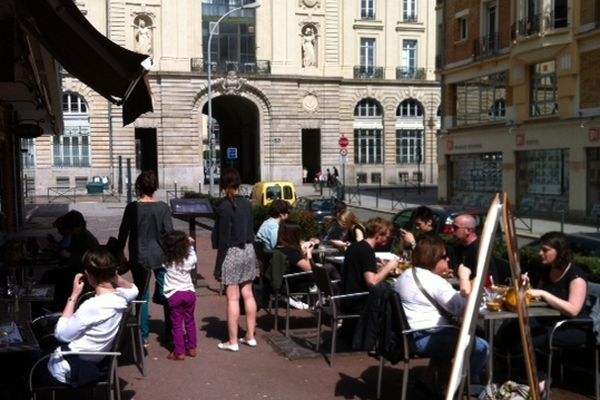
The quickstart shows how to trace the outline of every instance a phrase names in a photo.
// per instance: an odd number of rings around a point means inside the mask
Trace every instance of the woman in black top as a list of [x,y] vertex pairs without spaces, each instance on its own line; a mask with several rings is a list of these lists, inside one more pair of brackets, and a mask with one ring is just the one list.
[[[542,264],[546,268],[536,288],[528,289],[528,294],[545,302],[551,307],[561,312],[561,316],[556,318],[530,318],[529,323],[534,348],[547,350],[549,333],[557,321],[567,318],[573,318],[586,316],[588,311],[584,308],[587,295],[587,276],[581,267],[573,263],[569,240],[562,232],[549,232],[540,237],[540,253]],[[586,343],[587,335],[585,331],[575,328],[568,328],[557,331],[553,337],[553,343],[562,346],[574,346]],[[515,351],[515,346],[520,344],[519,333],[516,323],[503,325],[496,336],[499,340],[498,347],[511,351]],[[544,389],[544,379],[540,378],[540,389]],[[524,275],[525,284],[529,284],[528,277]]]
[[[127,205],[124,212],[119,230],[118,240],[122,250],[129,238],[128,247],[131,270],[134,282],[140,290],[140,297],[149,301],[149,288],[144,288],[146,275],[150,269],[155,273],[155,286],[154,297],[155,301],[163,304],[165,327],[164,342],[169,343],[171,334],[170,317],[167,305],[163,295],[163,287],[165,270],[162,266],[163,253],[160,242],[162,237],[173,229],[170,209],[166,203],[152,197],[158,188],[158,180],[156,174],[152,171],[144,171],[136,178],[135,187],[138,200]],[[149,326],[150,318],[148,308],[148,301],[142,306],[141,327],[142,337],[145,346],[149,346]]]
[[221,186],[225,193],[225,197],[221,201],[216,211],[217,215],[212,233],[212,243],[217,252],[215,275],[220,278],[226,287],[227,305],[227,316],[229,340],[218,344],[219,349],[231,351],[238,351],[238,324],[240,313],[239,299],[241,293],[244,303],[247,325],[245,338],[241,338],[240,342],[252,347],[256,346],[255,334],[257,306],[253,295],[252,282],[256,275],[257,261],[253,244],[254,239],[252,206],[246,198],[238,194],[238,190],[241,183],[240,176],[237,170],[229,168],[222,171],[221,178]]
[[[285,255],[288,260],[290,268],[289,273],[309,272],[312,271],[312,252],[314,247],[313,243],[309,241],[302,245],[302,230],[299,225],[290,223],[285,223],[280,226],[278,234],[278,249]],[[314,283],[310,275],[306,275],[294,278],[290,282],[290,291],[295,292],[307,292]]]

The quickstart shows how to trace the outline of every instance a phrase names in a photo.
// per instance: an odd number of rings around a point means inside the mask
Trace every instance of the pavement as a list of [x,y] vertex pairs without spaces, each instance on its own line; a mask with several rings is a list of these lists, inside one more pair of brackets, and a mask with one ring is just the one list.
[[[220,293],[220,284],[211,277],[216,254],[210,245],[210,230],[199,228],[196,233],[198,260],[198,272],[201,277],[197,290],[196,322],[199,333],[199,353],[197,358],[188,358],[184,361],[172,361],[165,359],[170,349],[160,344],[158,339],[163,330],[162,311],[156,304],[151,304],[151,335],[146,360],[146,376],[142,376],[132,360],[130,349],[126,346],[120,361],[119,374],[123,400],[194,399],[285,399],[289,400],[336,399],[375,399],[378,361],[364,352],[352,352],[342,349],[336,354],[334,367],[330,366],[326,357],[314,349],[315,315],[308,311],[293,310],[291,322],[292,336],[287,340],[283,334],[274,330],[274,317],[265,310],[259,310],[257,333],[258,347],[240,346],[240,351],[235,353],[218,350],[216,345],[227,338],[226,318],[225,314],[226,300]],[[78,209],[86,217],[89,229],[103,242],[116,235],[125,203],[114,198],[103,202],[96,197],[88,199],[83,195],[74,203],[48,204],[40,202],[27,204],[28,216],[25,228],[15,236],[24,238],[34,236],[43,244],[47,233],[53,232],[52,220],[70,209]],[[553,387],[552,399],[584,399],[589,397],[593,379],[590,374],[581,387],[581,381]],[[398,399],[401,387],[401,363],[391,367],[388,363],[383,372],[382,399]],[[361,207],[392,215],[399,210],[388,209],[372,196],[361,195],[360,203],[350,202],[351,207]],[[411,367],[411,378],[431,379],[426,361],[419,361]],[[559,225],[553,221],[535,220],[531,234],[538,235]],[[434,397],[419,387],[410,385],[408,399],[429,399]],[[301,185],[299,195],[316,194],[312,185]],[[564,224],[565,231],[577,231],[593,228],[578,225]],[[175,220],[175,229],[188,230],[188,222]],[[166,191],[159,191],[157,197],[166,201]],[[245,322],[242,316],[240,322],[242,335]],[[420,203],[411,203],[408,197],[405,207]],[[279,328],[284,327],[284,320],[280,317]],[[328,352],[328,344],[320,350]],[[329,329],[325,327],[325,341]]]

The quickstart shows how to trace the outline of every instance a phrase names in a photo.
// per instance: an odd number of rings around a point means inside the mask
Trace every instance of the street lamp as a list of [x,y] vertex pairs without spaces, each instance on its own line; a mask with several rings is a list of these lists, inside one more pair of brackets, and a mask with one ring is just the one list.
[[260,7],[260,2],[252,2],[230,10],[220,17],[215,23],[211,24],[210,29],[207,46],[208,60],[208,74],[207,78],[208,88],[208,123],[209,145],[209,195],[213,196],[214,190],[215,140],[213,129],[212,104],[212,87],[211,74],[212,70],[211,53],[211,44],[213,36],[217,30],[220,22],[229,15],[237,11],[244,9],[254,9]]

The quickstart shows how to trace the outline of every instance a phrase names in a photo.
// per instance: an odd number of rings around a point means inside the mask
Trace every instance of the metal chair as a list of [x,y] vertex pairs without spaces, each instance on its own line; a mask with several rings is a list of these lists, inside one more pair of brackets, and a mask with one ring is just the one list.
[[[395,291],[388,297],[391,304],[392,320],[391,318],[392,330],[401,336],[401,341],[399,345],[399,355],[404,365],[403,372],[401,400],[406,400],[409,375],[412,360],[427,358],[419,355],[416,350],[416,346],[413,334],[425,329],[411,329],[402,305],[400,295]],[[380,359],[378,371],[377,386],[377,393],[376,398],[379,399],[381,395],[381,387],[383,368],[386,360],[386,356],[383,350],[381,340],[376,350]],[[457,329],[455,325],[439,326],[442,327],[451,327]]]
[[126,328],[128,328],[130,332],[132,353],[134,362],[144,377],[145,375],[145,360],[144,346],[141,331],[141,307],[146,303],[145,294],[148,289],[150,280],[152,274],[152,270],[143,269],[143,271],[139,271],[138,274],[144,274],[141,278],[142,284],[139,290],[138,298],[132,302],[132,306],[129,313],[126,316]]
[[107,394],[107,398],[111,400],[120,400],[120,391],[118,373],[118,358],[121,354],[119,350],[122,344],[123,332],[126,327],[126,313],[130,312],[131,305],[125,310],[120,322],[118,330],[112,344],[111,351],[103,352],[90,352],[64,351],[61,353],[65,356],[73,355],[78,356],[102,356],[108,358],[103,360],[108,366],[106,376],[98,381],[77,388],[66,384],[53,384],[36,386],[35,378],[36,372],[39,368],[47,368],[47,362],[52,353],[46,355],[35,362],[29,373],[28,385],[32,400],[37,400],[37,394],[43,392],[51,392],[53,400],[57,392],[64,391],[74,391],[78,390],[89,389],[93,392],[96,387],[105,387]]
[[315,264],[312,269],[313,277],[318,289],[318,299],[315,306],[317,310],[317,339],[316,346],[318,351],[320,346],[322,319],[322,314],[324,313],[329,316],[332,328],[331,347],[329,361],[329,365],[333,367],[338,325],[338,323],[347,319],[356,319],[360,318],[360,314],[345,314],[340,309],[340,302],[346,299],[367,296],[369,292],[362,292],[347,294],[335,294],[328,272],[321,264]]
[[[554,353],[560,353],[561,355],[565,352],[577,350],[593,350],[594,358],[594,383],[595,399],[600,400],[600,349],[596,340],[596,336],[593,330],[594,322],[590,316],[586,318],[575,318],[558,321],[551,330],[548,339],[548,360],[547,377],[545,390],[550,394],[550,386],[552,381],[551,377]],[[585,342],[566,346],[556,343],[555,336],[560,331],[567,329],[579,329],[587,332],[587,339]],[[587,305],[589,308],[599,300],[596,296],[588,295],[588,300]],[[560,373],[561,381],[564,377],[564,367],[561,362],[560,369]],[[600,304],[595,305],[600,307]]]

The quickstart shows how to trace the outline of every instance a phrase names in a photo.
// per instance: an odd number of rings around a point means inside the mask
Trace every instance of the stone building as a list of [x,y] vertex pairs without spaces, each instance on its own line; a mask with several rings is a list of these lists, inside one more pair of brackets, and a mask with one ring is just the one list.
[[[260,8],[232,11],[250,0],[77,0],[76,4],[98,30],[122,47],[151,55],[153,63],[149,77],[155,109],[124,128],[119,110],[65,70],[62,77],[65,130],[61,137],[42,137],[28,142],[29,151],[25,156],[30,190],[43,195],[50,186],[85,188],[85,183],[95,177],[107,177],[110,186],[116,186],[129,158],[133,167],[133,177],[141,169],[155,169],[163,188],[177,183],[179,188],[197,189],[206,183],[211,164],[217,177],[220,166],[237,166],[245,183],[282,178],[301,183],[303,167],[308,170],[309,181],[317,171],[337,167],[349,185],[356,182],[394,184],[420,177],[424,183],[437,183],[437,132],[439,125],[440,88],[435,76],[435,5],[434,0],[260,0]],[[210,151],[211,137],[208,133],[208,43],[213,29],[210,58],[214,151]],[[341,156],[338,141],[343,136],[349,139],[346,156]]]
[[596,65],[600,57],[600,7],[598,1],[534,0],[498,1],[460,0],[454,1],[436,1],[441,36],[438,58],[441,62],[442,97],[442,125],[439,150],[439,196],[456,204],[484,207],[488,205],[495,192],[506,191],[521,212],[558,216],[562,213],[579,218],[597,214],[600,209],[600,73]]

